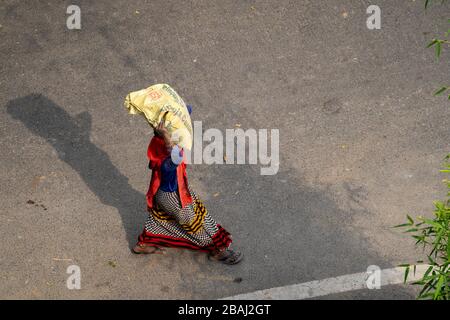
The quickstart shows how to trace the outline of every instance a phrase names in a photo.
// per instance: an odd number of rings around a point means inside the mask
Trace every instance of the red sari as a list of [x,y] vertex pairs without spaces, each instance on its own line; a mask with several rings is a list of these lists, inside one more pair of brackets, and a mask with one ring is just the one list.
[[211,252],[221,250],[229,247],[232,241],[231,235],[222,227],[214,221],[199,198],[188,184],[185,161],[181,162],[177,168],[177,174],[178,190],[174,192],[166,192],[159,189],[161,182],[161,164],[170,155],[166,148],[164,141],[161,137],[155,136],[151,141],[148,148],[147,155],[150,162],[149,166],[152,171],[151,182],[146,196],[149,215],[143,231],[138,240],[138,245],[176,247]]

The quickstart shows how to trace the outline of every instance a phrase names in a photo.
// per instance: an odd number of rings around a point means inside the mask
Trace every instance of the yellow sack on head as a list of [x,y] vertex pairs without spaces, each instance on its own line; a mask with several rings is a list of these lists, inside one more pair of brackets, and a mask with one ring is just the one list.
[[192,141],[193,133],[191,119],[185,103],[177,93],[168,84],[156,84],[144,89],[129,93],[126,98],[124,104],[130,114],[140,114],[144,116],[150,125],[154,128],[159,124],[164,114],[168,111],[164,124],[171,136],[172,140],[183,148],[190,150],[192,146]]

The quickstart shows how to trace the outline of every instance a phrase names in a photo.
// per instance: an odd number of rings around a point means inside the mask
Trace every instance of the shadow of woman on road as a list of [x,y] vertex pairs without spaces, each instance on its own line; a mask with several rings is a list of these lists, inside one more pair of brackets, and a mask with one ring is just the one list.
[[[72,167],[80,176],[89,188],[100,200],[103,204],[117,208],[130,246],[134,246],[145,219],[145,198],[144,194],[136,190],[129,184],[128,179],[112,163],[107,153],[99,148],[90,141],[91,117],[88,112],[84,112],[74,117],[70,116],[64,109],[46,97],[39,94],[32,94],[12,100],[7,104],[7,111],[13,118],[21,121],[32,133],[42,137],[55,149],[60,159]],[[68,196],[77,197],[76,193]]]

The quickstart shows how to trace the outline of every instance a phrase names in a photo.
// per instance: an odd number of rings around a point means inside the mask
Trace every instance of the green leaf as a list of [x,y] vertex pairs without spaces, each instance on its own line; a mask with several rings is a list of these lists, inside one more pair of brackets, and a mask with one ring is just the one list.
[[438,264],[433,260],[431,256],[427,256],[428,259],[430,264],[434,266]]
[[442,87],[436,91],[435,91],[434,95],[436,96],[441,94],[447,90],[449,88],[445,86],[444,86]]
[[422,279],[425,279],[429,274],[432,270],[433,268],[433,266],[429,266],[426,271],[425,274],[424,274]]
[[404,284],[406,284],[407,278],[410,270],[410,266],[408,265],[406,268],[404,276]]
[[443,283],[446,277],[443,275],[442,274],[439,278],[439,279],[436,285],[436,290],[434,294],[433,299],[437,299],[437,298],[439,295],[441,291]]
[[428,219],[423,219],[424,222],[432,226],[437,229],[441,229],[442,227],[443,226],[438,223],[432,220]]
[[426,293],[422,295],[421,298],[423,299],[428,298],[432,298],[433,297],[433,293]]
[[410,225],[413,225],[414,224],[414,220],[408,215],[407,214],[407,218],[410,223]]
[[429,1],[431,0],[425,0],[425,3],[424,6],[426,10],[429,4]]
[[437,39],[433,39],[426,47],[427,48],[429,48],[438,42],[438,40]]
[[439,41],[436,43],[435,50],[437,58],[439,58],[441,53],[441,42]]
[[447,246],[447,256],[449,260],[450,258],[450,237],[448,237]]
[[430,282],[427,282],[423,287],[420,292],[418,296],[418,298],[423,298],[426,293],[430,290],[431,290],[432,287],[430,286]]
[[405,224],[400,224],[393,227],[394,228],[398,228],[402,227],[411,226],[411,224],[409,223],[403,223]]

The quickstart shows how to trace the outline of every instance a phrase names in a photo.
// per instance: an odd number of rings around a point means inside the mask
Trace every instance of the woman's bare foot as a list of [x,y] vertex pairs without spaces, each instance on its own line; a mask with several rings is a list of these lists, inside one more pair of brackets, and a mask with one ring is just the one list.
[[162,254],[164,250],[158,247],[154,246],[147,245],[143,244],[137,244],[132,250],[133,253],[138,254]]
[[210,254],[211,258],[221,262],[228,265],[233,265],[238,263],[242,260],[243,256],[243,255],[240,251],[236,251],[229,248]]

